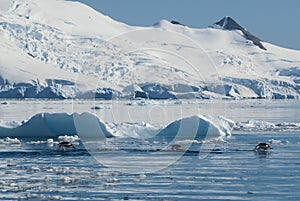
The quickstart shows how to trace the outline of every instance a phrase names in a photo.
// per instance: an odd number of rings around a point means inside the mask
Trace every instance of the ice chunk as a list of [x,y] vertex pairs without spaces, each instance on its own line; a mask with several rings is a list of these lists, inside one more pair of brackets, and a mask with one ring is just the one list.
[[11,138],[7,137],[4,139],[0,139],[0,145],[21,145],[21,141],[20,140],[16,138]]
[[252,120],[254,119],[243,122],[237,122],[236,125],[235,130],[248,131],[290,131],[296,131],[300,130],[300,123],[287,123],[289,122],[273,123],[264,121],[256,120]]
[[[51,138],[60,136],[65,135],[74,136],[78,135],[78,132],[85,132],[92,133],[94,128],[98,126],[100,127],[106,137],[112,137],[106,125],[97,117],[89,113],[77,114],[57,113],[53,114],[47,113],[41,113],[35,115],[28,120],[19,125],[17,123],[14,128],[11,123],[10,126],[0,126],[0,137],[26,137],[47,138]],[[94,127],[90,126],[92,121],[94,123]]]
[[108,124],[112,131],[112,134],[115,136],[122,137],[139,138],[143,139],[150,138],[154,136],[159,132],[160,128],[154,126],[150,124],[143,122],[139,123],[135,123],[123,122],[125,123],[113,124]]
[[216,118],[209,116],[197,115],[190,117],[181,119],[174,122],[170,124],[160,131],[156,137],[160,137],[168,139],[168,138],[176,141],[185,140],[204,139],[211,138],[215,138],[229,136],[231,135],[231,132],[234,126],[234,122],[223,117],[216,117]]

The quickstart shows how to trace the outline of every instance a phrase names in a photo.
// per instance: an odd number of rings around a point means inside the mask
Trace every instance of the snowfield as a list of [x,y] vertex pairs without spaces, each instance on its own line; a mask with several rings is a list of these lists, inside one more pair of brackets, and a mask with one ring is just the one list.
[[239,25],[232,18],[227,17],[207,28],[198,29],[192,28],[173,22],[162,20],[151,27],[134,27],[115,21],[109,17],[104,15],[81,3],[61,0],[54,1],[32,0],[5,0],[0,12],[0,98],[79,98],[90,99],[94,98],[107,99],[132,98],[167,99],[195,98],[208,99],[272,98],[277,99],[298,99],[300,95],[300,51],[286,49],[264,42]]

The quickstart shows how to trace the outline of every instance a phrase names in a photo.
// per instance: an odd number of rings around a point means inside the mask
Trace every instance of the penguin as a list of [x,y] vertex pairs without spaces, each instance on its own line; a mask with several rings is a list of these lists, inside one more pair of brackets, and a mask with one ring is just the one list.
[[176,144],[172,144],[174,145],[171,145],[171,150],[174,151],[184,152],[187,151],[185,148],[180,145]]
[[59,142],[59,146],[58,150],[65,150],[67,148],[71,148],[76,149],[76,148],[71,142],[65,141],[61,141],[63,142]]
[[265,143],[259,143],[259,144],[255,146],[254,150],[259,153],[265,153],[272,149],[273,149],[269,144]]

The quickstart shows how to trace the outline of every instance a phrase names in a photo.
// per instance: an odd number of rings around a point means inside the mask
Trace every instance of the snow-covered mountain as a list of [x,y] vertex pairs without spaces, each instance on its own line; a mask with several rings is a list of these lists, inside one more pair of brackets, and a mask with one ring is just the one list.
[[81,3],[62,0],[5,0],[6,5],[0,11],[0,98],[102,98],[106,99],[140,97],[157,99],[178,98],[300,98],[300,51],[286,49],[264,42],[241,26],[230,17],[226,17],[209,27],[201,29],[190,28],[178,22],[163,20],[150,27],[134,27],[116,21],[104,15]]

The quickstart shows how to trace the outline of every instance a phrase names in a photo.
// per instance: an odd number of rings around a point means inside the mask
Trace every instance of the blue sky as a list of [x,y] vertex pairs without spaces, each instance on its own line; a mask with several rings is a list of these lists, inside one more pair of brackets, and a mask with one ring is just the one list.
[[78,0],[89,5],[104,14],[109,16],[114,19],[132,25],[149,26],[162,19],[175,20],[191,27],[197,27],[201,28],[206,27],[226,16],[231,16],[241,25],[249,31],[263,40],[274,44],[289,48],[300,50],[300,0],[211,0]]

